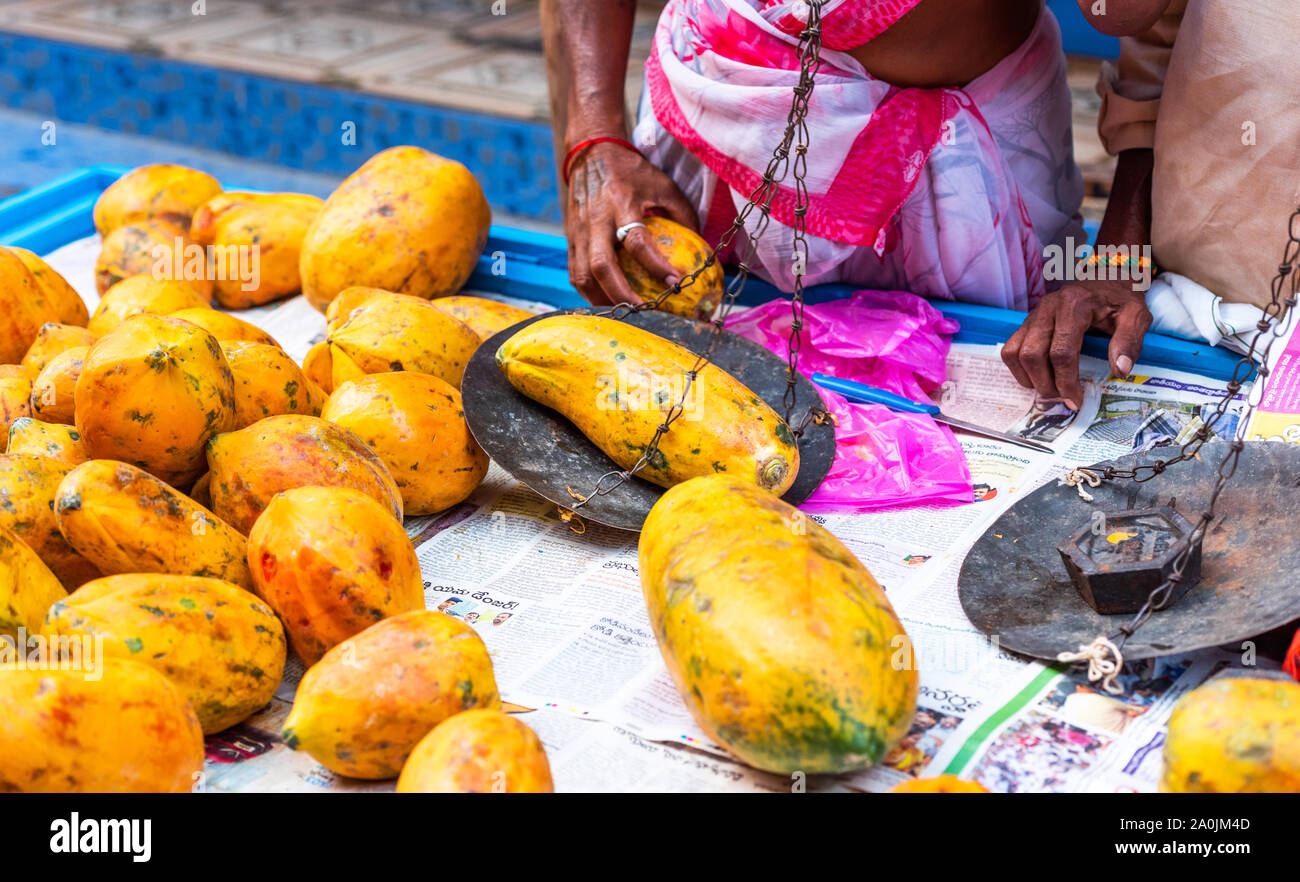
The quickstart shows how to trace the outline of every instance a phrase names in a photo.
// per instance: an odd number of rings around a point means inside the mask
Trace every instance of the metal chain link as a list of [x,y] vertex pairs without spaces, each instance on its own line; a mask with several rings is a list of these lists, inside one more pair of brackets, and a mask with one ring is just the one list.
[[567,522],[588,500],[614,491],[654,459],[664,434],[684,411],[695,379],[710,362],[713,350],[723,331],[726,319],[747,282],[759,243],[769,225],[772,202],[787,174],[792,174],[796,198],[794,227],[794,280],[786,387],[783,398],[784,418],[798,440],[811,422],[823,422],[830,416],[818,404],[812,407],[796,427],[791,420],[797,401],[797,366],[802,337],[804,306],[803,278],[807,264],[806,216],[809,200],[805,179],[810,136],[806,121],[808,107],[821,61],[821,8],[827,0],[806,0],[808,19],[798,43],[799,76],[783,136],[766,167],[758,185],[702,264],[651,300],[636,304],[621,303],[593,314],[618,319],[645,310],[659,309],[670,296],[695,283],[699,276],[715,264],[756,210],[759,214],[748,234],[737,272],[727,283],[721,303],[711,322],[713,326],[708,342],[687,374],[681,397],[668,411],[639,458],[629,469],[608,472],[601,476],[590,493],[584,495],[568,488],[576,503],[560,513]]
[[[1220,424],[1245,381],[1250,378],[1257,353],[1262,364],[1258,367],[1256,384],[1261,388],[1269,373],[1269,357],[1275,343],[1287,333],[1289,312],[1295,307],[1300,286],[1300,275],[1295,268],[1300,256],[1300,207],[1296,208],[1288,222],[1288,240],[1276,274],[1271,283],[1271,302],[1263,309],[1265,317],[1260,320],[1248,351],[1237,364],[1225,392],[1210,418],[1181,446],[1178,454],[1168,459],[1124,469],[1106,468],[1101,474],[1106,479],[1129,480],[1140,483],[1150,480],[1172,466],[1198,457],[1200,450],[1209,439],[1211,429]],[[1185,568],[1196,544],[1205,534],[1216,515],[1216,506],[1222,490],[1235,473],[1245,444],[1239,430],[1219,465],[1215,481],[1206,506],[1192,532],[1184,539],[1174,559],[1169,577],[1150,592],[1144,604],[1131,620],[1109,637],[1120,650],[1131,636],[1148,621],[1151,615],[1168,604],[1176,586],[1182,582]],[[1257,405],[1251,395],[1238,421],[1239,428],[1246,426]],[[1289,279],[1289,297],[1282,296]]]

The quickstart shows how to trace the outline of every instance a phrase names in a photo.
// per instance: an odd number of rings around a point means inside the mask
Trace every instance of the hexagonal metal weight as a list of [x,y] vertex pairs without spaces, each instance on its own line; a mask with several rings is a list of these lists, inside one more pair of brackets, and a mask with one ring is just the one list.
[[[1085,602],[1100,615],[1135,614],[1146,601],[1150,593],[1169,577],[1181,541],[1194,531],[1194,526],[1170,507],[1100,513],[1057,548],[1070,578]],[[1199,536],[1184,569],[1182,579],[1163,606],[1170,606],[1201,578],[1201,540]]]

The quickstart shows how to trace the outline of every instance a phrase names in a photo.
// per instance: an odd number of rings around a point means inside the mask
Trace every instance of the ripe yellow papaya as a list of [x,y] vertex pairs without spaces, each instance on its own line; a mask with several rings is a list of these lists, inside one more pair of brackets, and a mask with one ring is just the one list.
[[740,477],[721,475],[693,479],[666,491],[648,515],[639,541],[639,572],[649,616],[669,671],[694,718],[708,734],[747,764],[771,772],[835,773],[868,768],[886,755],[906,734],[915,712],[919,676],[912,666],[894,664],[894,656],[907,637],[883,591],[863,565],[831,533],[789,505]]
[[67,349],[50,359],[33,382],[30,405],[33,416],[45,422],[75,425],[75,388],[84,366],[84,359],[89,351],[88,346],[78,346]]
[[95,458],[122,460],[139,466],[172,486],[188,486],[203,472],[205,446],[209,439],[232,428],[235,420],[234,378],[216,340],[205,330],[181,320],[151,315],[136,315],[127,319],[90,348],[75,389],[76,426]]
[[466,295],[454,295],[430,300],[432,305],[456,318],[469,327],[483,341],[501,331],[533,316],[529,311],[493,300]]
[[0,365],[0,436],[7,438],[13,424],[19,419],[31,417],[30,402],[33,376],[22,365]]
[[[30,634],[37,633],[48,609],[53,603],[63,598],[67,593],[61,583],[30,547],[6,527],[0,526],[0,637],[17,635],[18,629],[23,628]],[[5,642],[0,640],[0,649],[5,648]],[[0,677],[5,675],[0,669]]]
[[127,463],[99,459],[71,468],[58,486],[53,508],[59,530],[70,546],[95,565],[102,574],[155,573],[218,578],[251,590],[253,584],[246,563],[246,537],[202,506],[155,477]]
[[190,322],[208,331],[219,341],[249,341],[279,348],[278,342],[269,334],[260,328],[231,314],[210,308],[189,308],[170,313],[170,317]]
[[10,453],[0,456],[0,523],[31,548],[68,591],[102,575],[94,563],[79,553],[60,532],[55,507],[58,487],[74,466],[44,456]]
[[21,364],[26,367],[33,377],[38,376],[50,359],[68,349],[93,345],[97,338],[87,327],[49,322],[42,326],[37,336],[22,359]]
[[215,178],[198,170],[175,164],[151,164],[138,167],[123,175],[102,193],[93,210],[93,219],[97,232],[103,237],[124,225],[151,219],[158,219],[183,229],[189,229],[192,216],[198,208],[221,191],[221,186]]
[[353,433],[317,417],[288,414],[266,418],[244,429],[219,435],[208,445],[207,458],[211,472],[210,491],[213,512],[245,534],[278,492],[299,487],[312,486],[350,487],[371,496],[400,521],[403,516],[401,494],[382,460]]
[[86,327],[89,315],[86,304],[76,290],[56,271],[41,258],[29,250],[9,245],[8,250],[19,257],[33,275],[42,291],[45,299],[52,307],[56,316],[52,321],[72,326]]
[[1283,678],[1221,677],[1190,692],[1176,703],[1170,716],[1164,748],[1164,767],[1160,785],[1161,792],[1186,793],[1300,793],[1300,684]]
[[[511,337],[497,350],[496,361],[510,383],[523,394],[565,416],[624,470],[633,467],[669,411],[682,400],[686,377],[698,358],[688,350],[654,334],[613,319],[587,315],[559,315],[535,321]],[[742,478],[779,496],[795,481],[799,463],[798,447],[791,430],[775,411],[731,375],[710,363],[699,373],[687,396],[685,410],[662,437],[657,453],[637,475],[665,488],[697,476],[721,473]]]
[[235,429],[244,428],[268,416],[297,413],[319,416],[320,405],[309,381],[299,366],[278,346],[242,340],[223,339],[220,344],[234,377],[236,412]]
[[476,489],[486,473],[490,461],[469,432],[458,390],[435,376],[408,372],[374,374],[341,384],[329,398],[320,416],[354,433],[380,456],[393,476],[402,495],[405,515],[421,515],[441,511],[464,500]]
[[88,329],[98,338],[106,334],[128,317],[141,314],[167,315],[187,308],[207,308],[208,304],[203,295],[187,281],[158,280],[146,274],[139,274],[121,281],[105,292],[89,322]]
[[190,702],[205,734],[221,731],[247,718],[270,701],[281,681],[286,658],[286,641],[281,623],[268,605],[242,588],[221,579],[161,574],[127,574],[110,576],[89,583],[50,607],[40,632],[48,637],[101,637],[104,655],[144,662],[172,681]]
[[391,293],[378,288],[355,286],[351,286],[344,289],[331,300],[325,310],[327,333],[333,331],[349,318],[351,314],[373,296],[384,293]]
[[257,254],[256,277],[251,279],[217,278],[214,283],[214,296],[222,306],[232,309],[244,309],[265,304],[297,292],[300,288],[299,265],[301,244],[307,230],[325,203],[319,197],[294,193],[269,193],[225,192],[210,199],[195,212],[190,227],[191,238],[201,246],[211,246],[216,252]]
[[44,457],[75,466],[92,458],[75,426],[44,422],[28,417],[21,417],[13,422],[8,435],[8,453],[34,455]]
[[450,716],[474,708],[499,709],[500,700],[487,649],[472,627],[451,616],[427,610],[415,610],[383,620],[330,650],[304,674],[281,736],[290,749],[303,750],[335,773],[357,778],[384,779],[397,777],[412,750],[427,732]]
[[152,667],[133,661],[106,658],[91,671],[77,669],[0,671],[0,745],[0,792],[56,792],[97,793],[190,792],[199,779],[204,759],[203,735],[194,712],[179,689]]
[[378,291],[349,313],[327,336],[333,360],[333,382],[335,387],[352,376],[339,374],[339,352],[352,360],[362,374],[401,371],[411,371],[434,375],[458,388],[466,365],[478,346],[479,338],[469,327],[421,298]]
[[303,294],[322,313],[337,293],[354,284],[430,298],[454,293],[466,283],[487,241],[492,216],[478,180],[462,165],[413,146],[398,146],[375,154],[330,195],[302,239],[299,267]]
[[286,626],[293,649],[308,665],[317,662],[327,650],[386,617],[424,608],[423,582],[414,549],[402,525],[387,515],[387,510],[371,497],[349,488],[309,486],[287,490],[275,496],[251,529],[247,545],[247,559],[258,594],[272,606]]
[[152,219],[127,224],[113,230],[104,237],[95,268],[97,289],[101,295],[120,282],[136,275],[145,274],[157,280],[169,280],[187,283],[201,295],[206,306],[211,302],[212,284],[203,250],[189,239],[187,229],[160,220]]
[[[646,216],[643,221],[654,245],[682,278],[703,266],[713,249],[702,237],[683,225],[664,217]],[[716,262],[696,276],[694,282],[669,297],[660,305],[661,309],[684,317],[702,320],[709,320],[722,301],[725,290],[725,279],[721,265]],[[666,286],[653,278],[628,250],[620,246],[618,250],[619,264],[634,293],[644,300],[654,300]]]
[[0,246],[0,364],[18,364],[47,322],[59,322],[60,312],[57,304],[51,301],[39,282],[16,253]]
[[396,787],[399,793],[551,793],[554,789],[548,760],[541,741],[531,729],[516,717],[493,709],[474,709],[457,714],[440,723],[418,743],[403,767]]
[[954,775],[940,775],[935,777],[923,778],[914,778],[901,782],[890,789],[889,793],[990,793],[983,785],[975,781],[962,779]]
[[301,366],[305,375],[320,389],[327,395],[333,390],[332,375],[332,366],[329,345],[325,340],[313,345],[305,355]]

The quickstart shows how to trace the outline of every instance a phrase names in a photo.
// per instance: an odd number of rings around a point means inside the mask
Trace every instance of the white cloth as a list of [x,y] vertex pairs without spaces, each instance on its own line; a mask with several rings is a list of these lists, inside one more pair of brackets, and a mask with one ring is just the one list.
[[1159,274],[1146,294],[1146,303],[1153,316],[1152,331],[1181,338],[1205,341],[1212,345],[1221,345],[1243,355],[1249,351],[1251,341],[1257,332],[1259,320],[1265,316],[1262,310],[1248,303],[1230,303],[1187,277],[1170,272]]

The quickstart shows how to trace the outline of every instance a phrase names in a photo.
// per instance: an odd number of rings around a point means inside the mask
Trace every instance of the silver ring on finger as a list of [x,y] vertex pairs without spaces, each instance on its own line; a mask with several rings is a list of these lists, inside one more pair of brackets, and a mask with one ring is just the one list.
[[617,228],[615,234],[617,240],[620,244],[624,242],[629,233],[634,229],[640,227],[646,227],[646,223],[635,221],[621,226]]

